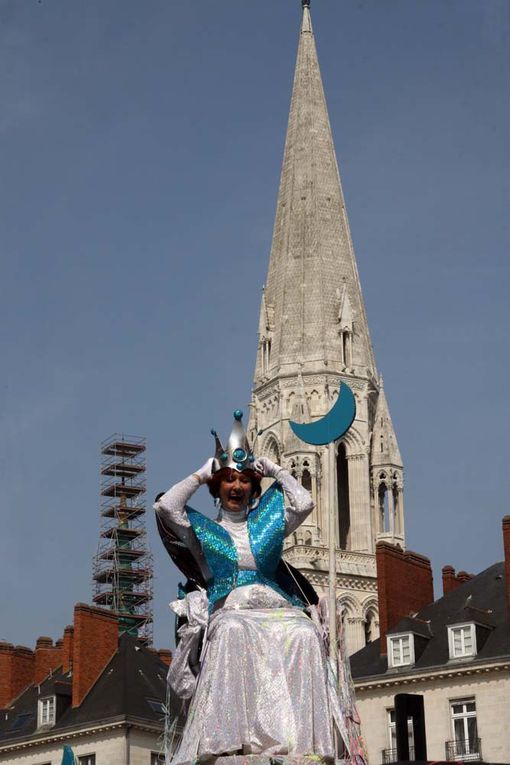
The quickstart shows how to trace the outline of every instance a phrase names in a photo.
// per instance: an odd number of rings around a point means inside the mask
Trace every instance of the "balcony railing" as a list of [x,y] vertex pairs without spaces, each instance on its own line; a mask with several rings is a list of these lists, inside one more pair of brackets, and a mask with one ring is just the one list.
[[[398,761],[397,753],[397,749],[396,748],[392,749],[386,749],[382,751],[382,765],[389,765]],[[413,762],[415,755],[415,750],[413,746],[409,746],[409,760]]]
[[445,745],[446,759],[448,761],[456,760],[461,757],[464,762],[482,762],[481,739],[477,738],[473,738],[475,739],[447,741]]

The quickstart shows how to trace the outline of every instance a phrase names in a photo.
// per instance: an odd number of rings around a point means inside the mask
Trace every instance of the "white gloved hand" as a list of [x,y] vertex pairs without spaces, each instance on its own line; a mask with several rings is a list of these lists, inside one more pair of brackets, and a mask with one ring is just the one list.
[[211,456],[207,461],[201,468],[193,473],[193,476],[195,476],[200,484],[201,485],[207,482],[212,476],[212,468],[214,460]]
[[278,474],[282,469],[281,467],[267,458],[263,457],[259,457],[254,464],[254,468],[256,472],[260,473],[264,477],[269,477],[276,478]]

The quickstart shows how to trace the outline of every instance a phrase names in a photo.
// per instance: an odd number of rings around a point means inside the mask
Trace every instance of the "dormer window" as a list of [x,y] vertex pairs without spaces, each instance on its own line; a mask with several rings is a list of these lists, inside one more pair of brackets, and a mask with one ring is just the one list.
[[38,727],[46,727],[54,725],[56,720],[56,711],[55,696],[51,696],[40,699],[38,703]]
[[448,626],[449,654],[451,659],[462,658],[476,655],[477,651],[476,640],[476,632],[474,623]]
[[414,648],[414,642],[412,633],[404,633],[396,635],[392,635],[387,638],[388,644],[388,658],[390,667],[398,667],[411,665],[415,663]]

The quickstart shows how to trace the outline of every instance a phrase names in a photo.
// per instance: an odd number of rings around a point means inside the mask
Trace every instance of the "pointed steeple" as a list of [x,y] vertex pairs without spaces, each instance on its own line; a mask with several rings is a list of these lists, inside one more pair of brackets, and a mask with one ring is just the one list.
[[[350,613],[345,631],[350,653],[364,646],[363,613],[377,613],[375,550],[377,538],[404,545],[403,467],[384,392],[379,384],[351,238],[318,61],[310,12],[310,0],[302,0],[303,12],[268,274],[261,302],[258,345],[250,419],[251,439],[258,433],[255,453],[272,459],[294,474],[313,495],[316,509],[285,542],[285,558],[309,576],[322,593],[328,583],[329,514],[335,513],[337,547],[343,551],[337,561],[338,595]],[[347,435],[332,450],[303,443],[294,434],[288,421],[310,421],[324,416],[331,409],[342,381],[349,383],[356,397],[357,415]]]
[[372,433],[371,456],[371,479],[376,510],[375,517],[375,528],[377,539],[389,541],[394,544],[404,546],[405,532],[403,490],[403,465],[383,386],[382,375],[379,380],[379,391],[375,413]]
[[[274,330],[271,347],[270,372],[297,372],[297,363],[303,363],[303,373],[327,366],[367,376],[375,375],[375,363],[351,239],[317,55],[309,7],[307,0],[303,3],[303,14],[273,238],[263,311],[270,307],[274,315]],[[352,350],[348,365],[344,363],[342,331],[339,322],[340,296],[349,304],[352,317],[352,330],[348,345]]]
[[384,390],[383,379],[381,374],[379,381],[379,393],[375,412],[371,451],[372,455],[371,463],[373,467],[388,466],[402,468],[403,464],[389,410]]

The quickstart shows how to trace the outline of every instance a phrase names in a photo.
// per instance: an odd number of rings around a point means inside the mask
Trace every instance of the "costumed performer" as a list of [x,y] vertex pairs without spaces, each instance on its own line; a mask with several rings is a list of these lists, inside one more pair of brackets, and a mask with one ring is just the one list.
[[[204,466],[157,498],[155,506],[160,534],[171,556],[195,585],[205,585],[172,605],[176,612],[187,619],[179,631],[180,640],[169,672],[169,683],[180,698],[191,698],[182,739],[170,762],[180,765],[223,755],[251,754],[303,756],[312,755],[329,760],[336,757],[334,724],[344,743],[340,748],[348,751],[345,723],[327,665],[324,642],[318,624],[305,612],[306,586],[315,594],[302,575],[299,587],[281,561],[283,540],[305,520],[315,506],[310,495],[290,473],[268,459],[253,457],[241,420],[243,413],[236,409],[234,426],[225,449],[214,430],[216,453]],[[219,514],[214,521],[186,506],[189,499],[201,485],[208,485]],[[272,478],[276,480],[259,500],[261,477]],[[204,641],[199,661],[198,641]]]

